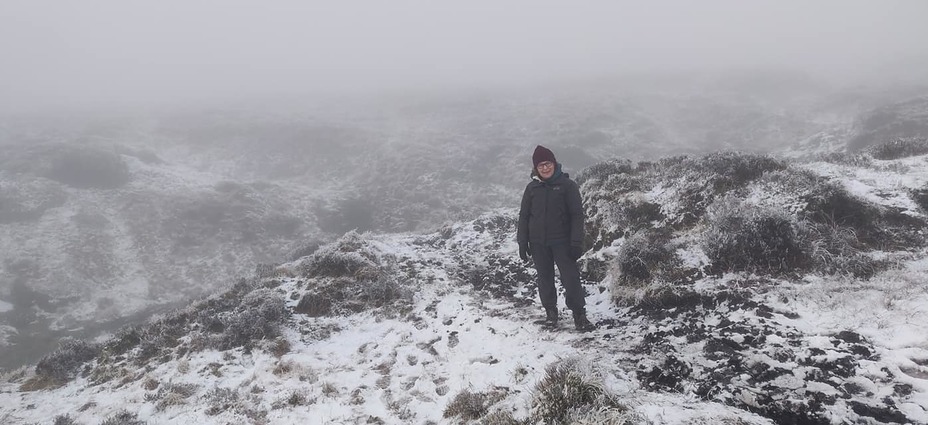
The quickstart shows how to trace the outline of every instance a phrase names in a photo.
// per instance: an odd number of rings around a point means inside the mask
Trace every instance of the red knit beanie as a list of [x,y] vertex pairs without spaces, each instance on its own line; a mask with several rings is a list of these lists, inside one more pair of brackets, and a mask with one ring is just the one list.
[[532,157],[533,163],[533,167],[537,167],[539,163],[547,161],[551,162],[556,163],[556,159],[552,151],[540,145],[538,145],[535,150]]

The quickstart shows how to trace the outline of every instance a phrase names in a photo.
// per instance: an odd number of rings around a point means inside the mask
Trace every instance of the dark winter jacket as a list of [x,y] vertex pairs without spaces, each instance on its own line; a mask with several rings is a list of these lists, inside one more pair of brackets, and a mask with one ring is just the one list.
[[584,214],[578,185],[565,173],[561,173],[561,167],[558,163],[556,173],[546,182],[533,172],[533,180],[527,185],[522,198],[519,219],[517,237],[520,244],[527,243],[549,245],[568,243],[573,246],[583,246]]

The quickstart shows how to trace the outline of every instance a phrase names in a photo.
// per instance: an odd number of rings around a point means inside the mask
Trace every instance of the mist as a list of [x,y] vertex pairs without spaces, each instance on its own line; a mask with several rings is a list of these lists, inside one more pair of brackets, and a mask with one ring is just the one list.
[[262,267],[311,255],[320,245],[351,233],[432,232],[491,211],[515,207],[529,175],[531,150],[539,143],[550,148],[573,177],[610,160],[657,161],[663,158],[734,150],[763,154],[794,149],[801,157],[859,148],[896,137],[928,136],[927,113],[928,53],[925,1],[818,1],[813,3],[761,1],[582,2],[527,1],[446,3],[411,1],[333,3],[284,0],[262,5],[241,0],[140,3],[102,0],[77,3],[0,2],[0,277],[0,369],[16,367],[52,350],[60,336],[92,337],[219,290]]
[[75,3],[4,2],[0,7],[0,112],[53,107],[88,107],[239,100],[254,97],[290,97],[499,87],[608,76],[660,73],[684,74],[733,70],[776,69],[807,73],[836,83],[852,83],[878,77],[884,80],[916,80],[928,70],[928,31],[922,22],[928,14],[928,3],[920,1],[797,1],[627,2],[479,1],[454,4],[411,0],[384,2],[326,2],[278,1],[265,4],[243,1],[176,1],[143,3],[104,0]]

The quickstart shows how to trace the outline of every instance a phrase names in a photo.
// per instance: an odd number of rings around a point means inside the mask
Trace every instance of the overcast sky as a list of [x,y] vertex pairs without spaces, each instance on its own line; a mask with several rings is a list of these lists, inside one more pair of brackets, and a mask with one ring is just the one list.
[[889,69],[900,63],[928,63],[928,0],[765,1],[508,1],[504,0],[430,1],[347,1],[139,0],[28,1],[0,0],[0,110],[35,105],[191,100],[293,92],[430,88],[514,83],[657,70],[677,71],[747,67],[795,68],[842,79]]

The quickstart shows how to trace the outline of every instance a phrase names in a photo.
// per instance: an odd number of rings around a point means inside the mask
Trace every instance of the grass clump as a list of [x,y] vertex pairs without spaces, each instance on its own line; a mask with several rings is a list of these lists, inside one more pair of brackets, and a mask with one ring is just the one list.
[[163,411],[173,406],[182,405],[187,403],[187,399],[196,393],[199,388],[197,384],[165,384],[160,387],[157,393],[146,395],[147,401],[157,401],[155,408],[159,411]]
[[122,410],[106,418],[100,425],[146,425],[148,422],[138,420],[137,414],[130,412],[126,410]]
[[576,358],[566,358],[551,364],[546,369],[546,374],[536,387],[530,410],[532,423],[559,424],[566,424],[575,423],[575,418],[599,411],[610,416],[617,417],[627,410],[605,389],[600,379],[594,378],[592,372]]
[[809,260],[813,263],[816,270],[825,274],[848,274],[862,278],[872,277],[875,273],[885,268],[888,264],[876,261],[864,253],[862,244],[858,239],[856,232],[851,228],[819,223],[809,223],[804,227],[803,237],[807,240]]
[[488,415],[490,407],[497,403],[506,397],[508,390],[503,388],[494,387],[493,389],[483,392],[474,392],[466,389],[457,394],[449,403],[443,411],[443,418],[456,418],[462,421],[469,421],[481,419]]

